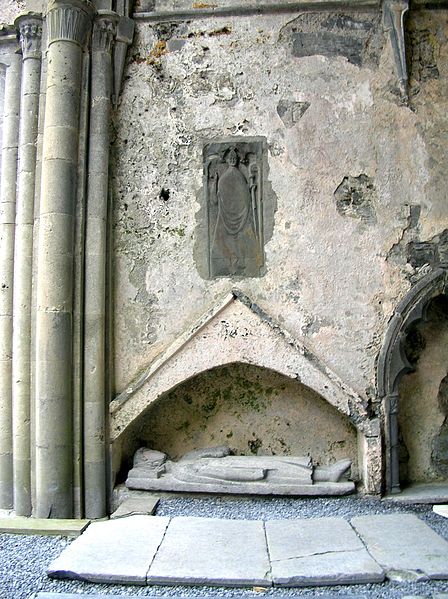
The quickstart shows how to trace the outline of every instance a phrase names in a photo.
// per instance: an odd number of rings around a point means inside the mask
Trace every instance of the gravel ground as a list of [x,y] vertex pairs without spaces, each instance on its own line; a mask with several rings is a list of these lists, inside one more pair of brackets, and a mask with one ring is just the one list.
[[[3,534],[0,538],[0,599],[28,599],[37,591],[96,594],[130,595],[160,597],[258,597],[319,597],[344,599],[349,598],[402,598],[408,596],[434,597],[439,593],[448,593],[448,581],[392,583],[292,589],[273,589],[263,592],[250,589],[238,589],[215,587],[184,587],[101,585],[75,581],[51,580],[45,575],[46,567],[71,541],[61,537]],[[328,499],[234,498],[219,497],[215,498],[162,498],[158,506],[157,515],[169,516],[182,515],[239,519],[283,519],[337,516],[349,519],[358,515],[404,512],[414,513],[448,541],[448,520],[433,513],[432,506],[418,505],[405,505],[359,497]]]

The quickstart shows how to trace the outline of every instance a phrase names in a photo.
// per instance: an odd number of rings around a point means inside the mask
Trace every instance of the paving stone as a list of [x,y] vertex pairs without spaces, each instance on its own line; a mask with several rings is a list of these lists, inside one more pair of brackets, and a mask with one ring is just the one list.
[[263,522],[213,519],[192,517],[178,517],[171,520],[162,544],[149,570],[148,577],[148,584],[160,583],[167,584],[199,584],[233,586],[270,586],[271,582],[268,576],[270,568],[265,537]]
[[434,504],[447,503],[448,497],[448,485],[445,481],[440,483],[420,483],[412,485],[402,490],[400,493],[386,496],[383,501],[388,502],[414,504]]
[[[28,599],[141,599],[142,595],[137,596],[135,595],[97,594],[79,594],[65,593],[41,592],[33,595]],[[343,595],[339,594],[325,595],[319,595],[319,599],[366,599],[366,595]],[[216,599],[216,596],[195,596],[195,599]],[[144,595],[145,599],[161,599],[159,596]],[[175,595],[170,597],[173,599],[189,599],[182,596]],[[287,596],[276,595],[277,599],[289,599]],[[447,595],[440,595],[440,599],[446,599]],[[439,599],[439,595],[433,597],[433,599]]]
[[79,536],[86,528],[90,524],[90,520],[58,519],[39,519],[37,518],[12,516],[0,519],[0,533],[27,534],[52,535],[71,536]]
[[399,581],[410,580],[441,579],[448,579],[448,543],[413,514],[390,514],[384,515],[364,516],[353,518],[351,522],[365,543],[370,553],[381,566],[386,570],[388,578]]
[[439,515],[444,517],[447,518],[448,518],[448,504],[442,504],[440,505],[434,505],[433,507],[433,511]]
[[138,515],[129,517],[91,524],[84,534],[67,547],[57,559],[52,562],[48,570],[49,575],[56,578],[73,578],[102,583],[119,583],[146,584],[146,574],[164,535],[170,518]]
[[155,511],[156,507],[159,502],[159,497],[139,497],[135,498],[130,498],[123,501],[116,511],[112,513],[110,517],[111,519],[125,517],[132,515],[152,515]]
[[327,585],[379,582],[384,581],[384,571],[371,557],[349,523],[340,518],[320,518],[322,519],[266,521],[266,531],[271,562],[273,584],[279,586],[294,586]]
[[[134,595],[96,594],[81,594],[63,593],[41,592],[36,595],[32,595],[29,599],[140,599],[138,596]],[[152,598],[145,596],[146,599],[156,599]]]

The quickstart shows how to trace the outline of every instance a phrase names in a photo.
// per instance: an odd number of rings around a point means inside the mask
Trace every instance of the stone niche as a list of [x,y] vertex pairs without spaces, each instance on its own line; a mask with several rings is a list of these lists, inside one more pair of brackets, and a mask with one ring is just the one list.
[[381,444],[378,421],[367,410],[363,399],[346,385],[307,348],[295,340],[237,288],[178,338],[174,344],[156,358],[111,404],[110,432],[112,467],[117,482],[123,482],[132,465],[133,455],[138,448],[145,447],[167,454],[173,461],[194,450],[226,445],[238,456],[310,456],[315,466],[328,466],[347,458],[352,462],[351,479],[359,482],[366,493],[379,493],[381,481]]
[[351,479],[358,480],[357,431],[350,421],[315,392],[300,383],[271,370],[247,364],[233,363],[204,372],[185,382],[166,394],[140,416],[128,432],[124,454],[126,469],[133,454],[137,448],[144,446],[162,451],[175,460],[191,450],[227,444],[235,455],[272,455],[311,456],[315,465],[328,465],[344,458],[352,459]]

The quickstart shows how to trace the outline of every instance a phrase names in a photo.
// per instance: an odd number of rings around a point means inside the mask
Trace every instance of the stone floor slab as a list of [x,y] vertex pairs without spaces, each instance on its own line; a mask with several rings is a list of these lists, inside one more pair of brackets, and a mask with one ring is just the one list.
[[[141,599],[141,596],[131,595],[101,594],[84,594],[62,593],[44,592],[40,592],[32,595],[29,599]],[[145,596],[145,599],[156,599],[152,598]]]
[[374,558],[386,571],[388,578],[400,581],[407,580],[448,579],[448,543],[417,517],[412,514],[390,514],[356,517],[350,521],[365,543],[370,553]]
[[151,515],[154,513],[160,498],[158,497],[140,497],[136,498],[131,498],[125,499],[115,511],[110,516],[111,519],[126,517],[133,515]]
[[171,520],[162,544],[149,570],[147,580],[149,584],[199,584],[233,586],[270,586],[271,582],[268,575],[270,568],[265,537],[263,522],[257,521],[225,520],[193,517],[178,517]]
[[433,507],[433,511],[439,515],[444,517],[447,518],[448,518],[448,504],[441,504],[439,505],[434,505]]
[[[99,594],[76,594],[68,593],[38,592],[40,593],[30,595],[29,599],[141,599],[142,596],[146,599],[161,599],[161,596],[145,595],[133,595]],[[319,599],[366,599],[366,595],[343,595],[339,594],[323,595],[319,594]],[[216,599],[216,595],[195,595],[195,599]],[[169,599],[191,599],[181,595],[171,595]],[[432,599],[448,599],[448,595],[434,595]],[[291,597],[287,595],[276,595],[276,599],[291,599]],[[245,597],[247,599],[247,595],[240,594],[241,598]],[[262,597],[264,593],[258,593]],[[234,597],[239,596],[234,594],[232,596]],[[255,598],[256,594],[253,595]]]
[[272,570],[272,579],[275,586],[309,586],[382,582],[385,576],[383,570],[371,557],[349,523],[340,518],[321,518],[323,519],[266,521],[266,531]]
[[[161,599],[161,596],[145,595],[133,595],[99,594],[78,594],[66,593],[40,592],[30,596],[29,599],[141,599],[142,596],[146,599]],[[323,595],[319,594],[319,599],[366,599],[366,595],[343,595],[339,594]],[[195,595],[195,599],[216,599],[216,595]],[[171,599],[190,599],[182,595],[170,595]],[[434,595],[432,599],[448,599],[448,595]],[[290,599],[290,596],[286,595],[276,595],[276,599]],[[247,595],[240,594],[241,597],[247,597]],[[259,592],[260,597],[264,595]],[[233,597],[238,596],[233,593]]]
[[10,516],[4,518],[0,518],[0,533],[26,534],[49,535],[74,536],[79,536],[86,528],[90,524],[90,520],[60,519],[41,519],[28,517]]
[[59,557],[50,564],[48,571],[49,576],[57,578],[72,578],[101,583],[128,583],[146,585],[146,574],[162,540],[169,522],[169,518],[137,515],[125,518],[90,524],[86,532],[65,549]]
[[387,496],[383,498],[383,501],[388,502],[414,504],[434,504],[447,503],[448,499],[448,484],[445,482],[437,482],[433,483],[417,483],[404,488],[400,493]]

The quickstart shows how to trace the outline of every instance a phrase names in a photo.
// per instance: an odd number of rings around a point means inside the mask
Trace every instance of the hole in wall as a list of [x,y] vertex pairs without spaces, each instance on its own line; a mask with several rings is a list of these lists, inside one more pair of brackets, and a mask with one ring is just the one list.
[[164,201],[168,201],[170,197],[170,190],[168,189],[162,188],[159,194],[159,198],[163,200]]

